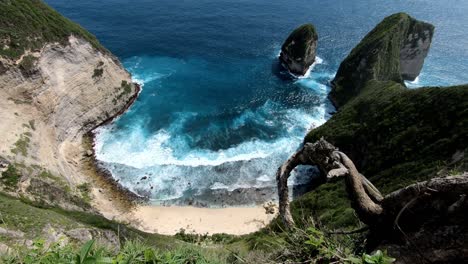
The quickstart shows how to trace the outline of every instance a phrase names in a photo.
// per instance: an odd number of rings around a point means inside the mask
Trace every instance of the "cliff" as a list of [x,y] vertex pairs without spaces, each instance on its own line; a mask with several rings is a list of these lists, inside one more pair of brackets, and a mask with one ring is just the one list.
[[[421,56],[409,63],[407,53],[408,47],[404,39],[397,36],[407,36],[409,28],[417,28],[422,29],[427,38],[431,36],[433,27],[426,23],[419,22],[404,14],[395,14],[385,19],[364,38],[341,65],[334,81],[334,87],[331,96],[339,107],[338,112],[323,125],[309,132],[303,142],[314,142],[323,137],[351,158],[359,171],[363,173],[384,195],[414,183],[437,177],[465,175],[468,169],[466,154],[468,150],[468,85],[448,87],[426,87],[415,89],[407,89],[401,81],[421,68]],[[303,215],[313,214],[325,226],[337,228],[352,227],[358,225],[358,221],[348,199],[343,182],[329,181],[292,203],[293,217],[300,222]],[[453,237],[441,234],[445,239],[443,243],[429,245],[434,238],[423,229],[415,233],[407,232],[407,236],[419,236],[418,247],[427,248],[428,253],[437,255],[437,252],[448,252],[445,246],[453,242]],[[405,253],[402,247],[393,245],[390,253],[408,260],[419,257],[409,251]],[[390,52],[371,52],[376,45]],[[443,221],[436,226],[442,230],[451,224]],[[430,45],[423,44],[419,50],[425,56],[425,48]],[[436,257],[443,257],[442,253]],[[463,227],[457,226],[458,230]]]
[[8,169],[15,172],[16,177],[0,188],[16,195],[24,195],[30,199],[77,210],[90,207],[84,202],[92,190],[86,161],[88,151],[83,144],[83,136],[95,127],[122,112],[131,104],[138,94],[139,86],[132,84],[130,75],[113,55],[99,44],[96,38],[76,24],[63,17],[41,1],[20,0],[0,2],[0,82],[0,155],[10,163]]
[[317,44],[318,36],[314,26],[310,24],[304,24],[293,31],[288,37],[283,44],[281,50],[280,56],[279,58],[282,65],[292,73],[298,75],[304,75],[312,64],[315,62]]
[[434,31],[434,26],[428,23],[419,21],[404,13],[398,13],[387,17],[365,36],[363,40],[356,46],[341,64],[335,77],[332,83],[332,88],[329,97],[336,106],[340,107],[363,91],[367,82],[372,80],[383,81],[392,81],[403,84],[403,80],[414,80],[419,74],[422,68],[425,58],[428,54]]

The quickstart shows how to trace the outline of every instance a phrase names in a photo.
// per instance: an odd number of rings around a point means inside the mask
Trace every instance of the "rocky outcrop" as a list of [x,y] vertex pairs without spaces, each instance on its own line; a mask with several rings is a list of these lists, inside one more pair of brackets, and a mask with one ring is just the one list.
[[411,19],[411,23],[407,32],[406,38],[404,38],[400,50],[400,72],[403,79],[412,81],[416,79],[420,73],[422,69],[425,59],[429,51],[434,31],[434,27],[430,24]]
[[[391,195],[384,196],[387,202],[382,204],[390,223],[400,225],[405,235],[401,240],[390,238],[387,245],[380,245],[400,260],[408,257],[412,263],[423,252],[437,252],[430,259],[451,259],[442,263],[457,263],[451,256],[465,256],[466,240],[453,239],[452,230],[462,237],[467,235],[466,218],[454,225],[453,216],[447,217],[448,212],[466,200],[464,193],[456,189],[457,183],[446,189],[446,193],[435,191],[434,203],[425,202],[433,187],[423,190],[420,184],[412,185],[417,182],[431,183],[443,177],[447,181],[454,179],[456,174],[466,183],[468,167],[468,126],[468,85],[448,87],[423,87],[414,90],[406,88],[403,80],[414,78],[419,72],[430,45],[434,26],[416,20],[405,14],[399,13],[386,18],[361,41],[341,64],[333,83],[333,89],[330,95],[338,110],[325,124],[310,131],[304,141],[302,149],[323,138],[351,158],[355,169],[365,175],[384,195],[399,190],[417,190],[416,195],[407,199],[401,199],[400,209],[391,210],[388,202],[394,200]],[[345,189],[342,182],[329,181],[291,203],[291,215],[285,214],[285,222],[301,221],[308,215],[312,215],[329,228],[352,228],[358,225],[355,212],[348,210],[350,205],[346,198],[350,185]],[[313,161],[320,156],[298,151],[278,171],[280,182],[279,189],[284,189],[287,174],[295,165]],[[404,222],[414,224],[419,216],[424,220],[422,228],[415,231],[403,226]],[[417,211],[431,204],[436,208],[443,208],[439,216],[433,212],[422,214]],[[363,208],[355,208],[361,220],[372,226],[373,222],[359,212]],[[280,208],[280,213],[287,211],[287,201]],[[332,176],[343,172],[338,165]],[[400,198],[405,195],[405,191],[394,192]],[[331,158],[325,164],[336,165]],[[441,230],[441,236],[436,236],[434,230]],[[370,236],[367,241],[378,240]],[[438,246],[434,241],[443,241]],[[394,255],[399,250],[403,255]],[[414,248],[423,250],[415,253]],[[378,246],[369,244],[368,248]],[[449,203],[445,207],[442,202]]]
[[287,70],[293,74],[298,75],[303,75],[307,72],[309,68],[315,61],[317,44],[318,36],[314,26],[310,24],[304,24],[298,28],[293,31],[286,40],[282,46],[281,53],[279,58],[281,63]]
[[[9,189],[34,200],[53,198],[52,203],[66,208],[66,203],[75,203],[70,209],[83,209],[82,202],[73,202],[83,194],[75,187],[89,181],[89,168],[83,163],[87,152],[82,141],[84,135],[94,128],[110,120],[125,111],[138,95],[139,86],[132,83],[131,76],[114,56],[99,44],[95,37],[74,23],[65,18],[40,1],[9,1],[1,3],[3,15],[0,19],[0,25],[9,24],[8,31],[18,32],[19,42],[23,46],[10,46],[11,39],[0,39],[0,43],[4,43],[0,56],[0,155],[12,164],[18,164],[15,177],[21,177]],[[48,21],[37,26],[37,21]],[[60,194],[60,190],[69,194],[65,195]]]
[[419,74],[422,68],[425,58],[428,54],[434,31],[434,26],[430,24],[415,19],[404,13],[397,13],[386,18],[381,22],[370,32],[363,39],[351,52],[341,64],[337,73],[332,83],[333,85],[330,97],[335,106],[340,107],[352,98],[359,94],[367,82],[371,80],[384,81],[394,81],[403,84],[403,80],[414,80]]

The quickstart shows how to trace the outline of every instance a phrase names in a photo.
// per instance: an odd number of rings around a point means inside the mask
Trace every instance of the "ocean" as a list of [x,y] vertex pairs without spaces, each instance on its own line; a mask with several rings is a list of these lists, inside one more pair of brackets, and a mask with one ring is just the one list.
[[[299,0],[282,1],[270,0],[136,0],[132,1],[116,0],[95,1],[45,0],[54,8],[95,34],[102,44],[115,54],[143,89],[135,104],[113,123],[96,130],[96,158],[123,186],[140,195],[148,197],[154,204],[195,204],[207,206],[234,205],[251,205],[275,198],[275,173],[279,165],[299,147],[307,130],[323,124],[335,110],[327,99],[330,84],[340,63],[367,32],[386,16],[396,12],[406,12],[416,18],[430,22],[437,26],[430,52],[421,74],[416,81],[406,84],[411,88],[462,84],[468,82],[468,35],[465,30],[468,25],[468,2],[464,0],[432,1],[426,0],[341,0],[337,1]],[[312,71],[304,78],[293,78],[277,63],[281,45],[292,30],[304,23],[314,23],[319,35],[317,59]],[[312,168],[304,168],[294,173],[290,181],[291,186],[306,186],[314,174]]]

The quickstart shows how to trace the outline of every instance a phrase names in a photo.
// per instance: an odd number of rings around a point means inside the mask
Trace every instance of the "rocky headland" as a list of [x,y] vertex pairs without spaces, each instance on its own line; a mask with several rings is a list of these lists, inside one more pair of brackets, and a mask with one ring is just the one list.
[[[415,19],[404,13],[397,13],[386,18],[364,37],[341,64],[332,84],[331,99],[337,107],[337,113],[323,125],[309,132],[304,139],[304,144],[311,144],[323,138],[348,156],[353,162],[359,172],[366,176],[383,195],[396,196],[401,188],[415,184],[436,178],[441,181],[466,180],[468,141],[468,86],[407,88],[403,80],[415,78],[419,73],[431,42],[434,30],[432,25]],[[452,203],[465,209],[464,196],[454,187],[451,197],[441,194],[444,187],[440,187],[440,196],[431,196],[426,192],[418,195],[430,197],[433,201],[415,198],[399,213],[397,218],[404,233],[399,232],[396,225],[384,231],[378,230],[379,236],[368,237],[374,249],[378,245],[389,250],[389,254],[397,257],[399,263],[418,263],[420,254],[410,249],[415,247],[424,251],[427,258],[442,263],[455,263],[467,258],[466,219],[461,212],[446,217]],[[310,214],[330,228],[356,227],[362,216],[354,210],[359,202],[342,181],[330,180],[292,203],[292,218],[300,223],[302,216]],[[434,228],[438,229],[437,238],[432,231]],[[455,229],[458,235],[451,236]]]
[[[109,193],[99,193],[93,179],[94,168],[90,166],[91,156],[90,145],[86,143],[86,135],[94,128],[110,120],[127,109],[137,97],[140,87],[132,82],[130,74],[124,69],[116,57],[99,44],[95,38],[78,25],[68,20],[40,1],[2,1],[0,5],[0,25],[2,29],[0,36],[0,123],[0,159],[3,163],[0,190],[4,193],[47,207],[59,207],[64,209],[97,213],[99,205],[91,205],[93,195],[105,196]],[[39,24],[34,21],[44,21]]]
[[[192,260],[210,254],[224,263],[266,263],[319,261],[341,263],[352,254],[320,230],[349,229],[363,226],[348,197],[343,180],[329,180],[314,185],[314,190],[291,202],[291,215],[297,225],[296,229],[285,229],[277,220],[259,232],[243,237],[236,237],[223,234],[211,237],[179,233],[177,238],[196,244],[191,245],[175,238],[145,233],[139,230],[174,234],[174,223],[189,228],[196,226],[203,232],[214,234],[222,225],[235,235],[251,232],[263,227],[274,215],[265,216],[263,208],[238,208],[208,209],[176,207],[168,209],[144,206],[134,212],[118,210],[111,188],[101,185],[93,162],[92,141],[86,134],[125,111],[135,100],[139,92],[139,86],[132,83],[130,75],[112,54],[99,44],[96,38],[40,1],[0,1],[0,191],[0,255],[13,252],[15,246],[38,247],[32,240],[38,237],[45,238],[46,248],[58,249],[70,242],[84,243],[92,238],[118,252],[122,242],[137,240],[151,244],[158,250],[129,245],[141,257],[156,259],[155,252],[172,249],[179,246],[194,249],[196,253],[185,251],[175,256]],[[330,98],[338,109],[335,115],[323,125],[312,130],[305,137],[304,144],[316,142],[323,138],[347,154],[356,166],[354,173],[361,172],[385,195],[409,186],[406,190],[418,190],[416,183],[434,178],[454,180],[467,178],[468,106],[468,86],[406,88],[403,80],[413,80],[420,73],[434,33],[434,26],[401,13],[387,17],[371,31],[341,64],[333,82]],[[434,263],[461,263],[468,258],[467,221],[463,209],[468,203],[459,190],[439,197],[431,188],[429,195],[436,198],[438,210],[431,214],[425,211],[432,203],[416,200],[397,213],[399,221],[382,236],[372,237],[369,233],[345,241],[360,249],[366,240],[366,250],[385,249],[401,263],[421,263],[421,252]],[[303,75],[314,62],[318,36],[314,27],[308,23],[295,30],[283,44],[280,61],[292,74]],[[423,222],[423,225],[404,226],[404,235],[386,237],[399,223]],[[247,197],[254,200],[256,195],[241,191],[236,199]],[[170,216],[166,222],[158,222],[162,213]],[[213,243],[203,248],[202,239]],[[262,213],[264,219],[254,219]],[[269,204],[265,209],[274,212]],[[101,214],[118,220],[104,218]]]
[[329,97],[337,107],[341,107],[352,98],[362,93],[366,86],[367,82],[372,80],[381,81],[391,81],[402,84],[404,80],[414,80],[419,74],[423,66],[424,60],[428,53],[434,32],[434,26],[428,23],[417,20],[404,13],[398,13],[387,17],[365,36],[361,42],[356,46],[340,65],[337,73],[332,83],[332,90]]

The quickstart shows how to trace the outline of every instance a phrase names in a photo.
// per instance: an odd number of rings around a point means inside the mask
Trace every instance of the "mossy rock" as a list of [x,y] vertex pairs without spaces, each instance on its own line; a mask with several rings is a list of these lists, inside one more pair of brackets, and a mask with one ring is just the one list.
[[404,85],[403,80],[416,78],[422,67],[425,58],[428,53],[434,30],[434,26],[430,24],[415,19],[404,13],[398,13],[387,17],[381,22],[370,32],[363,39],[351,52],[341,64],[335,77],[332,83],[332,89],[329,96],[332,101],[337,107],[341,107],[354,97],[360,94],[367,82],[372,80],[385,81],[393,81]]
[[[361,172],[367,177],[385,194],[416,182],[425,180],[438,175],[440,171],[467,170],[468,136],[468,85],[449,87],[428,87],[416,89],[408,89],[398,83],[389,81],[385,82],[371,81],[363,88],[363,92],[345,105],[325,124],[311,131],[305,138],[305,142],[313,142],[323,137],[351,157]],[[344,219],[341,215],[349,208],[343,181],[328,184],[334,186],[343,186],[343,188],[321,186],[293,203],[293,214],[297,215],[309,213],[320,218],[326,224],[338,228],[340,223],[352,224],[357,219],[349,214],[350,218]],[[455,153],[465,153],[462,159],[454,160]],[[300,211],[294,213],[295,208]]]
[[293,74],[304,75],[308,69],[315,61],[318,36],[314,26],[311,24],[304,24],[293,31],[286,40],[282,46],[281,50],[280,59],[281,63]]
[[[448,87],[427,87],[409,90],[404,84],[405,74],[410,73],[407,68],[411,52],[417,55],[416,67],[409,70],[418,70],[428,50],[434,29],[432,25],[414,19],[402,12],[387,17],[370,32],[351,52],[341,64],[334,81],[330,97],[338,108],[338,112],[323,125],[309,132],[305,138],[304,142],[314,142],[323,137],[349,156],[355,163],[359,171],[368,177],[384,195],[413,183],[442,175],[450,175],[450,171],[466,170],[468,146],[468,85]],[[350,206],[342,179],[321,186],[292,203],[292,214],[299,221],[302,215],[313,215],[325,225],[336,228],[357,225],[358,219],[349,211]]]

